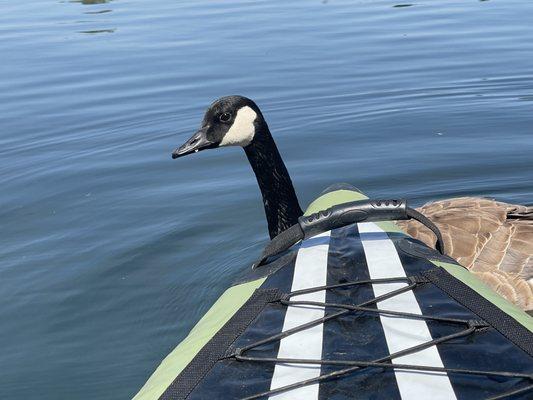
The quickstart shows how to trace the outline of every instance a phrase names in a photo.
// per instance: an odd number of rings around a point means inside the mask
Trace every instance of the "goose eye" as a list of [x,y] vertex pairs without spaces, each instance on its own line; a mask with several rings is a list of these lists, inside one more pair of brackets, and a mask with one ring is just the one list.
[[219,115],[219,120],[222,122],[228,122],[231,118],[231,114],[226,112]]

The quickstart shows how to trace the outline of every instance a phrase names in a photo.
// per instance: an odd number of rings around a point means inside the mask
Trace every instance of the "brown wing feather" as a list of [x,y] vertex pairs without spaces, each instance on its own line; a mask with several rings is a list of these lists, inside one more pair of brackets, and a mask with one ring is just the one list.
[[[470,270],[502,296],[527,311],[533,310],[533,207],[518,206],[481,198],[463,197],[429,203],[417,209],[438,226],[443,235],[446,253]],[[400,221],[399,224],[408,234],[435,248],[436,237],[431,231],[416,221]]]

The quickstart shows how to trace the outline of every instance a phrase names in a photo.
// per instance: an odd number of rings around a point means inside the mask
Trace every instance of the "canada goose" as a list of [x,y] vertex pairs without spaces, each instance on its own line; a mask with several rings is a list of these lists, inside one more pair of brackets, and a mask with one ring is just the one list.
[[[482,198],[466,197],[433,202],[418,209],[437,225],[443,233],[447,254],[469,269],[501,295],[530,313],[533,309],[533,207],[513,205]],[[262,194],[269,232],[271,238],[295,224],[302,213],[292,182],[260,109],[252,100],[241,96],[227,96],[217,100],[207,109],[200,129],[185,143],[172,153],[172,157],[176,158],[206,149],[227,146],[239,146],[243,147],[257,179]],[[415,221],[402,222],[398,223],[408,234],[434,248],[436,239],[432,232]]]

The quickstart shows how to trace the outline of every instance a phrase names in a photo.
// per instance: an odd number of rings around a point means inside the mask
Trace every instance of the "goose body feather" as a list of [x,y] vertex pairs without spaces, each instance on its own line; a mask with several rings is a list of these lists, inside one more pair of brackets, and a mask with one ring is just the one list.
[[[417,209],[438,226],[443,235],[446,253],[472,272],[501,295],[521,308],[531,313],[533,309],[533,207],[515,205],[483,198],[471,197],[464,197],[432,202]],[[399,224],[408,234],[434,248],[437,237],[428,229],[416,221],[400,221]]]

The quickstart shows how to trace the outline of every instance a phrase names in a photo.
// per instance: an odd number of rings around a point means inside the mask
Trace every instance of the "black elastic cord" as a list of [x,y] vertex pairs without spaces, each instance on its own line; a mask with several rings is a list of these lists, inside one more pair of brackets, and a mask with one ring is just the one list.
[[507,392],[493,397],[491,397],[486,400],[499,400],[510,397],[511,396],[527,392],[528,391],[533,390],[533,385],[529,385],[524,387]]
[[[268,337],[255,342],[236,350],[232,357],[243,353],[253,348],[282,339],[293,334],[323,323],[329,320],[334,319],[353,311],[349,309],[345,309],[308,322],[290,329]],[[377,302],[385,300],[410,290],[419,283],[412,283],[406,286],[387,293],[359,304],[361,307],[377,303]],[[284,297],[288,298],[292,295],[290,294]],[[396,277],[391,279],[397,279]]]
[[[415,319],[428,320],[451,323],[459,323],[468,324],[469,321],[460,319],[441,317],[437,317],[411,313],[389,310],[378,309],[374,308],[357,306],[335,303],[327,303],[312,301],[290,301],[281,299],[279,302],[284,305],[291,306],[306,305],[311,306],[335,308],[339,308],[353,311],[357,311],[381,314],[386,315],[397,316]],[[480,322],[478,326],[489,326]]]
[[[329,379],[338,377],[366,367],[368,365],[362,366],[357,365],[351,367],[339,370],[313,378],[298,382],[268,391],[247,397],[241,400],[251,400],[280,393],[323,381]],[[368,362],[374,364],[379,364],[378,367],[383,367],[383,363],[386,361],[422,350],[437,344],[453,339],[469,335],[474,332],[476,328],[474,325],[465,330],[426,342],[394,353],[382,358]],[[290,359],[284,359],[283,363],[305,363],[310,360]],[[249,356],[249,361],[265,361],[260,358],[253,360]],[[271,362],[278,362],[273,359],[268,361]]]
[[330,285],[319,286],[310,288],[302,289],[290,292],[287,296],[290,297],[311,293],[324,290],[346,288],[352,286],[366,284],[377,284],[396,283],[400,282],[409,283],[413,283],[416,281],[407,277],[398,277],[394,278],[389,278],[373,279],[365,280],[353,281]]
[[[429,281],[422,276],[411,276],[355,281],[338,284],[315,287],[291,292],[281,297],[277,302],[287,306],[309,306],[327,308],[336,308],[340,310],[274,335],[265,338],[238,349],[230,356],[239,361],[297,364],[331,365],[348,367],[325,374],[247,397],[242,400],[251,400],[273,395],[330,379],[334,379],[363,368],[389,368],[428,372],[437,372],[506,377],[519,378],[533,380],[533,375],[503,371],[485,371],[468,369],[439,367],[391,363],[392,359],[417,352],[438,344],[469,335],[489,326],[486,322],[479,320],[468,320],[416,314],[405,312],[365,307],[413,289],[418,285]],[[362,312],[380,315],[389,315],[415,319],[430,320],[438,322],[465,325],[465,328],[460,331],[419,344],[372,361],[356,360],[301,359],[249,356],[244,353],[262,345],[283,339],[283,338],[341,316],[351,312]],[[365,284],[378,284],[404,282],[406,286],[389,292],[375,298],[356,305],[299,300],[290,300],[291,297],[323,290],[342,289],[351,286]],[[491,400],[503,399],[513,395],[523,393],[532,389],[533,385],[528,386],[495,396]]]

